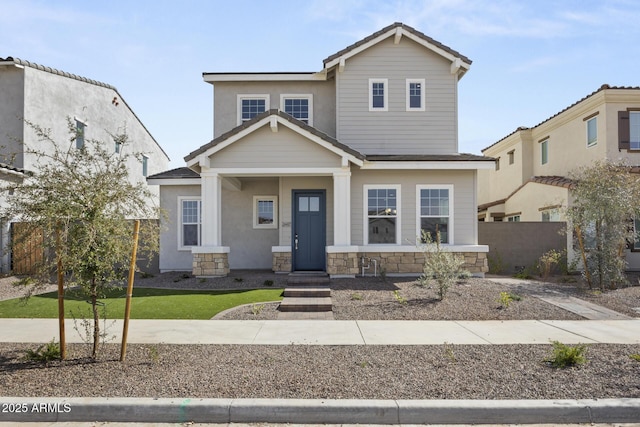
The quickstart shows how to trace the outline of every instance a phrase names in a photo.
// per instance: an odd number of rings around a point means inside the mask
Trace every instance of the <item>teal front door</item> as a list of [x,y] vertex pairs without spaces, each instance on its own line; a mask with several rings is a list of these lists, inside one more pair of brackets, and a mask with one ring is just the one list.
[[325,271],[325,266],[326,227],[325,200],[325,192],[317,190],[309,191],[293,190],[293,212],[292,243],[293,265],[294,271]]

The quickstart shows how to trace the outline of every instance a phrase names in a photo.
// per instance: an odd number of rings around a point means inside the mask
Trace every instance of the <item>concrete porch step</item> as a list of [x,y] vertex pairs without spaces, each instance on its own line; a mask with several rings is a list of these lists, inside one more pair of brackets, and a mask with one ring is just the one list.
[[313,312],[332,311],[332,302],[330,297],[287,297],[280,302],[279,311],[284,312]]
[[330,282],[330,278],[328,274],[324,272],[294,272],[289,274],[288,279],[288,285],[310,285],[314,286],[321,285],[326,285],[328,286]]
[[284,293],[284,297],[312,298],[325,297],[329,297],[332,295],[329,287],[300,286],[299,286],[295,287],[289,287],[285,288]]

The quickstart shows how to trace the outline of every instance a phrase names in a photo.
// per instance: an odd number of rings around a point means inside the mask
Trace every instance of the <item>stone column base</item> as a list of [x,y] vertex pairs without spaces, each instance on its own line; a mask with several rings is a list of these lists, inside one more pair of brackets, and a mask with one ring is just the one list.
[[228,275],[230,271],[228,259],[228,253],[193,253],[193,275],[197,277],[223,277]]
[[289,250],[288,252],[272,252],[272,271],[276,273],[290,273],[292,270],[292,254]]

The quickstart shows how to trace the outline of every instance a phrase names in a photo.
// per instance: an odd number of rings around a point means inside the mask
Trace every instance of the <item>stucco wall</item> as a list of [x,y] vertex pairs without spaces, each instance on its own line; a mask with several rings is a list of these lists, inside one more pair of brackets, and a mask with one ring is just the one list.
[[[0,162],[10,163],[13,155],[22,151],[22,147],[18,144],[23,138],[23,124],[20,118],[24,117],[24,75],[21,69],[11,66],[0,66]],[[14,164],[18,167],[22,167],[22,158],[20,155]]]
[[313,95],[313,126],[326,134],[335,137],[335,119],[336,115],[335,104],[335,85],[333,80],[325,81],[318,81],[306,82],[276,82],[272,81],[256,82],[215,82],[214,87],[214,138],[232,129],[238,125],[237,110],[238,103],[237,94],[269,95],[270,105],[266,109],[277,109],[284,110],[280,104],[282,94],[293,95],[297,94],[304,95],[309,94]]

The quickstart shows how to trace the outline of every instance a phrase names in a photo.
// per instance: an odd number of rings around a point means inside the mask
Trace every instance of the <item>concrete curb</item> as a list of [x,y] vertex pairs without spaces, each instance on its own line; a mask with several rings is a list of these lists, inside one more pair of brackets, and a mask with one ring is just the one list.
[[640,399],[532,400],[348,400],[258,399],[120,398],[66,398],[0,397],[0,422],[65,422],[84,421],[117,422],[152,422],[181,423],[189,421],[203,423],[246,423],[255,422],[309,424],[313,423],[384,424],[526,424],[553,423],[629,423],[640,422]]

